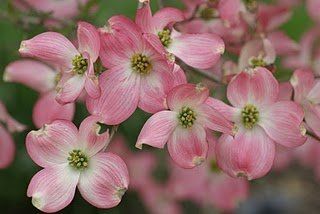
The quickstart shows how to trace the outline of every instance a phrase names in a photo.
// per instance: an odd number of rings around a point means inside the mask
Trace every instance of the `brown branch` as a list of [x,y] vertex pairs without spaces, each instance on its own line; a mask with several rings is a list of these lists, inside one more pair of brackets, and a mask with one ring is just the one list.
[[187,71],[198,74],[199,75],[217,84],[222,85],[223,83],[219,80],[216,78],[208,74],[194,68],[188,65],[180,60],[177,60],[179,65],[180,65],[183,70],[187,72]]

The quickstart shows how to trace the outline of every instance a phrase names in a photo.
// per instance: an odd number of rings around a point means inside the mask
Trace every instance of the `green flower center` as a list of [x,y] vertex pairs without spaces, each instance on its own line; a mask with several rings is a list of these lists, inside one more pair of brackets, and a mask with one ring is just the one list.
[[163,45],[163,46],[168,47],[170,46],[168,45],[170,45],[172,41],[171,36],[171,31],[169,29],[165,29],[163,30],[159,32],[158,31],[158,36],[160,40]]
[[148,57],[142,54],[135,54],[131,59],[131,66],[133,70],[134,71],[140,74],[149,74],[151,72],[152,66],[150,61]]
[[69,156],[67,160],[69,161],[69,165],[75,168],[75,169],[82,170],[88,167],[88,159],[86,155],[80,150],[74,150],[70,152],[69,151]]
[[259,112],[257,108],[253,105],[251,104],[247,104],[243,109],[241,113],[243,125],[248,129],[252,129],[254,126],[259,120]]
[[259,67],[263,67],[267,66],[267,64],[262,57],[251,57],[249,60],[249,65],[254,68]]
[[254,12],[256,11],[258,7],[258,3],[257,0],[242,0],[245,5],[247,10],[250,12]]
[[217,17],[217,12],[214,8],[206,7],[200,10],[200,14],[199,14],[201,19],[208,21],[212,19]]
[[80,75],[84,74],[86,71],[88,67],[88,64],[87,59],[83,58],[84,57],[80,54],[81,55],[76,55],[73,59],[72,61],[73,69],[72,68],[73,72],[74,72]]
[[62,77],[62,73],[60,72],[58,73],[57,73],[54,80],[55,86],[57,86]]
[[195,119],[196,121],[196,115],[194,111],[191,108],[187,107],[183,107],[180,112],[178,116],[179,122],[180,125],[185,128],[189,128],[193,126]]

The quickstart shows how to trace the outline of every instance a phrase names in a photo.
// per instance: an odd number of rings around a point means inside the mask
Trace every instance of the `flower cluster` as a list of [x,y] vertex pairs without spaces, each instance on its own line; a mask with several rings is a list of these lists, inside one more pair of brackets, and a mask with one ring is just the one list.
[[[119,15],[113,16],[100,28],[83,21],[78,21],[76,43],[57,32],[45,32],[21,42],[19,53],[24,58],[11,63],[5,68],[4,81],[21,83],[39,92],[40,96],[33,109],[33,122],[39,130],[29,132],[26,138],[27,151],[33,161],[43,168],[31,180],[27,192],[34,206],[45,212],[55,212],[64,208],[72,201],[77,187],[81,195],[91,204],[99,208],[110,208],[117,205],[128,188],[130,176],[132,189],[138,191],[152,213],[179,213],[177,201],[187,199],[203,204],[210,204],[223,210],[230,211],[234,209],[238,201],[244,200],[248,194],[248,180],[264,177],[272,169],[274,161],[279,159],[278,149],[299,147],[307,141],[303,147],[320,138],[320,83],[316,78],[320,73],[318,50],[316,46],[316,40],[320,34],[316,27],[303,37],[300,45],[278,28],[290,19],[292,8],[300,2],[280,0],[271,5],[252,0],[184,0],[186,10],[168,7],[162,8],[153,14],[148,0],[139,0],[135,20]],[[125,160],[106,150],[118,125],[129,119],[138,108],[151,115],[142,128],[134,146],[144,151],[133,153],[120,144],[121,149],[110,148]],[[143,150],[146,145],[157,148],[166,148],[172,160],[166,160],[171,171],[166,184],[158,184],[152,180],[152,170],[157,167],[155,157]],[[90,115],[85,118],[78,129],[72,122],[77,101],[84,102]],[[284,57],[280,65],[295,70],[289,81],[280,83],[275,77],[279,71],[275,65],[278,56]],[[11,138],[0,125],[0,141],[2,137],[11,145],[0,145],[0,168],[6,166],[9,160],[3,160],[2,151],[13,151]],[[7,124],[9,130],[17,125],[0,106],[0,120]],[[307,1],[311,18],[320,20],[314,5],[316,1]],[[193,74],[199,74],[207,79],[199,83]],[[105,125],[112,126],[111,130],[101,131]],[[115,147],[122,142],[116,140],[111,145]],[[72,14],[65,14],[65,19]]]

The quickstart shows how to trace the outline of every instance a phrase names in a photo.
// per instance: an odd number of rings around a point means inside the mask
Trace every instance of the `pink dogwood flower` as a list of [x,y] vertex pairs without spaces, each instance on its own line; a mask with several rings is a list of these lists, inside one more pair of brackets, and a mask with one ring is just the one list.
[[212,98],[207,101],[209,105],[213,106],[224,115],[234,121],[238,129],[234,137],[224,134],[220,137],[216,147],[216,152],[217,162],[220,168],[233,177],[245,176],[249,180],[264,176],[271,168],[275,157],[275,145],[276,143],[286,147],[294,147],[302,145],[306,141],[305,132],[305,128],[301,125],[304,116],[303,111],[299,105],[291,101],[278,101],[279,91],[279,84],[268,69],[258,67],[240,73],[232,79],[227,88],[227,97],[233,107],[229,106],[218,100]]
[[71,103],[63,105],[60,104],[55,100],[56,94],[55,88],[57,83],[61,77],[62,74],[50,67],[43,63],[37,61],[31,60],[19,60],[11,63],[6,67],[5,72],[3,77],[4,81],[9,82],[15,82],[23,84],[31,88],[40,93],[40,97],[34,105],[32,118],[35,126],[39,128],[46,124],[50,123],[57,119],[72,120],[74,115],[75,109],[75,104]]
[[245,200],[249,194],[249,184],[247,180],[243,179],[236,179],[229,176],[219,170],[216,164],[215,151],[214,147],[217,141],[209,131],[207,134],[209,145],[208,157],[204,164],[196,168],[187,170],[180,168],[173,164],[171,164],[171,171],[168,183],[169,189],[176,200],[190,200],[196,203],[202,207],[210,205],[220,211],[230,213],[237,208],[240,202]]
[[[51,16],[44,20],[45,21],[44,23],[46,27],[61,27],[61,23],[59,23],[59,21],[63,21],[65,19],[71,19],[75,17],[79,14],[80,10],[80,7],[85,5],[88,1],[89,0],[66,0],[62,1],[42,0],[13,0],[13,3],[19,10],[24,11],[35,10],[38,12],[47,13]],[[29,21],[27,20],[22,20],[27,22]]]
[[97,98],[100,96],[100,89],[98,85],[98,80],[95,74],[93,63],[96,61],[99,55],[100,47],[100,37],[95,27],[88,23],[84,22],[79,22],[78,25],[77,37],[79,45],[78,51],[74,46],[67,38],[60,34],[55,32],[46,32],[36,36],[31,39],[22,41],[19,51],[22,56],[33,57],[55,66],[65,74],[58,83],[57,88],[57,96],[56,98],[58,102],[63,104],[73,102],[79,97],[84,88],[90,97]]
[[183,71],[178,67],[168,63],[166,58],[155,50],[142,35],[142,33],[138,26],[131,20],[123,16],[115,16],[109,19],[109,32],[101,28],[101,47],[100,56],[102,63],[108,70],[100,76],[100,84],[102,91],[100,99],[87,99],[87,107],[90,113],[101,117],[106,124],[119,124],[128,118],[138,107],[147,112],[154,113],[160,110],[166,109],[165,97],[172,87],[178,84],[185,83],[186,79]]
[[93,205],[99,208],[110,208],[119,204],[123,195],[128,188],[129,178],[127,167],[120,157],[112,153],[101,151],[107,144],[109,139],[109,135],[108,131],[99,135],[101,128],[96,117],[90,116],[81,123],[79,131],[74,124],[65,120],[58,120],[36,131],[32,131],[27,135],[26,142],[27,152],[35,163],[44,168],[40,171],[32,178],[27,191],[28,197],[32,197],[32,204],[43,212],[57,212],[70,204],[75,194],[76,186],[83,198]]
[[251,40],[246,43],[245,44],[242,48],[240,54],[238,63],[238,67],[239,71],[241,71],[248,68],[263,67],[268,67],[272,66],[275,61],[276,57],[276,53],[274,48],[270,41],[266,38],[259,38],[257,39]]
[[[22,124],[18,122],[10,116],[5,107],[4,104],[0,101],[0,169],[3,169],[9,166],[12,162],[14,158],[15,149],[15,145],[13,140],[9,132],[22,132],[26,127]],[[2,123],[7,127],[4,127],[1,123]]]
[[287,57],[282,60],[283,66],[290,69],[307,69],[312,70],[318,77],[320,74],[320,49],[317,40],[320,36],[320,32],[318,28],[316,27],[315,27],[303,34],[303,35],[300,41],[300,46],[301,48],[298,53],[291,55]]
[[206,88],[198,85],[188,84],[184,84],[178,86],[171,90],[167,97],[167,103],[170,110],[164,110],[157,113],[150,117],[142,129],[137,141],[136,147],[141,149],[143,144],[146,144],[158,148],[163,148],[167,142],[167,144],[169,153],[173,160],[180,166],[184,168],[192,168],[202,163],[206,159],[208,148],[208,144],[206,138],[206,129],[232,134],[233,125],[213,108],[205,103],[209,96],[209,90]]
[[320,137],[320,98],[319,94],[320,86],[320,82],[316,81],[313,74],[310,70],[296,70],[290,80],[291,84],[294,89],[294,101],[298,103],[302,106],[304,110],[305,116],[304,118],[308,129]]
[[204,34],[185,34],[177,31],[172,27],[172,25],[185,19],[184,14],[178,9],[166,7],[160,10],[152,16],[152,14],[149,1],[145,1],[142,7],[137,10],[136,19],[137,24],[146,35],[145,35],[156,49],[160,52],[165,54],[166,51],[172,54],[180,59],[190,66],[201,69],[207,69],[214,66],[220,58],[220,56],[224,53],[225,47],[223,40],[218,36],[214,34],[202,33]]

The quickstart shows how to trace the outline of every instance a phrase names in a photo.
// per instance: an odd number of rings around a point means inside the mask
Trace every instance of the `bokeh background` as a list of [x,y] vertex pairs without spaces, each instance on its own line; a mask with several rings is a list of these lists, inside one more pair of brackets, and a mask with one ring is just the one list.
[[[236,213],[320,213],[320,181],[316,181],[311,170],[302,168],[297,164],[293,164],[288,170],[279,172],[272,172],[264,178],[250,182],[250,191],[251,195],[248,200],[241,204]],[[31,178],[39,169],[27,155],[24,142],[27,131],[19,134],[15,134],[14,137],[17,148],[15,162],[8,168],[0,171],[0,213],[10,214],[19,213],[40,213],[32,205],[30,199],[26,197],[26,189]],[[18,52],[20,41],[31,37],[46,30],[45,28],[39,25],[25,29],[19,21],[20,13],[12,8],[9,0],[0,0],[0,74],[1,78],[6,65],[12,61],[20,58]],[[19,121],[27,125],[29,130],[34,129],[32,122],[32,109],[37,97],[37,93],[26,87],[19,84],[5,83],[0,77],[0,98],[6,105],[10,114]],[[133,213],[148,213],[135,193],[128,192],[118,207],[107,210],[99,210],[90,205],[77,194],[71,205],[64,209],[61,213]],[[122,14],[134,18],[137,5],[136,0],[97,0],[98,8],[92,15],[84,14],[80,18],[102,27],[108,18],[117,14]],[[303,33],[313,25],[312,21],[308,18],[305,8],[302,6],[295,9],[292,19],[282,27],[292,39],[298,41]],[[137,136],[143,124],[149,116],[138,110],[130,119],[121,125],[119,131],[125,138],[128,145],[133,151]],[[184,213],[215,213],[215,210],[201,210],[191,202],[182,202]],[[84,104],[78,103],[75,119],[77,126],[87,114]],[[277,77],[281,80],[288,80],[292,71],[282,69],[278,61]],[[76,25],[63,29],[60,32],[72,38]],[[169,6],[183,7],[182,3],[177,0],[167,0],[163,2]],[[167,154],[164,150],[156,150],[157,155],[163,156]],[[152,1],[153,10],[157,9],[156,1]]]

